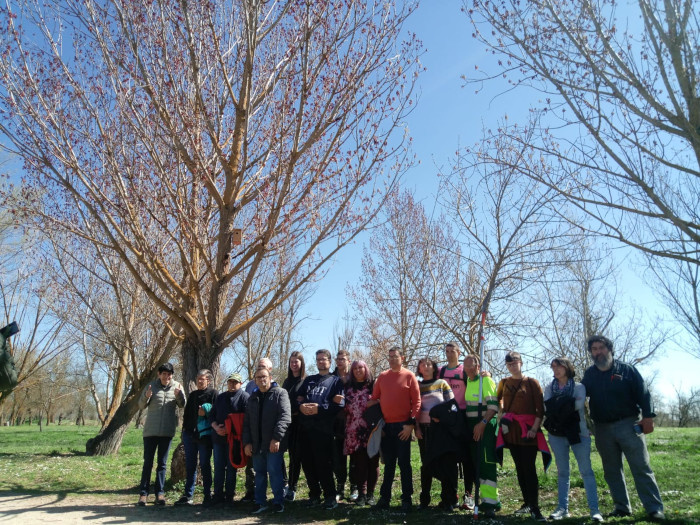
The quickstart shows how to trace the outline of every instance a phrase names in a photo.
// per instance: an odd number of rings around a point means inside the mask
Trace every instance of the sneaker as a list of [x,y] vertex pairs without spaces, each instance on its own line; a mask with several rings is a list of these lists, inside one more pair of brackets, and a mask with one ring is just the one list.
[[185,505],[192,505],[193,503],[193,499],[183,495],[173,504],[178,506]]
[[474,498],[469,494],[464,494],[463,496],[462,503],[460,507],[463,510],[473,510],[474,508]]
[[349,497],[349,500],[352,502],[356,502],[359,497],[359,491],[357,490],[353,490],[355,491],[352,491]]
[[264,512],[269,509],[267,505],[257,505],[255,509],[255,510],[252,511],[251,514],[259,514]]
[[336,502],[338,502],[346,498],[343,490],[339,490],[336,495]]
[[366,499],[366,505],[371,506],[376,506],[377,504],[376,500],[373,495],[368,495]]
[[441,501],[437,506],[440,511],[448,513],[453,512],[454,508],[454,505]]
[[[377,509],[389,509],[390,507],[389,501],[383,498],[381,498],[372,506]],[[369,505],[369,500],[368,503]]]
[[496,517],[496,513],[494,509],[492,508],[488,508],[480,513],[480,515],[484,518],[494,518]]
[[661,521],[665,520],[665,515],[662,511],[659,510],[648,513],[648,516],[651,521]]
[[602,515],[598,512],[591,514],[591,521],[595,522],[600,523],[604,522],[604,519]]
[[305,502],[304,506],[307,507],[314,507],[319,505],[322,503],[320,498],[318,497],[311,497]]
[[528,515],[532,512],[530,508],[527,504],[523,504],[519,509],[514,512],[515,515],[518,516]]
[[338,507],[337,494],[335,498],[329,498],[325,500],[323,504],[323,508],[326,510],[332,510]]
[[549,519],[555,520],[559,520],[570,517],[570,515],[567,509],[559,508],[556,509],[556,510],[549,515]]
[[147,496],[145,495],[140,495],[139,499],[137,503],[138,506],[146,506],[147,502]]
[[277,513],[283,513],[285,509],[283,505],[281,504],[274,504],[272,508],[272,512]]
[[157,505],[162,505],[160,506],[166,505],[166,500],[164,496],[165,495],[158,495],[154,503]]
[[401,511],[405,513],[411,512],[413,509],[413,505],[411,501],[407,500],[402,502],[401,507]]
[[613,517],[617,518],[622,517],[628,517],[632,515],[629,511],[622,509],[616,508],[609,515],[608,513],[608,517]]
[[538,508],[532,508],[530,514],[531,518],[535,520],[540,522],[544,522],[548,520],[543,516]]
[[246,493],[240,501],[244,503],[249,503],[254,502],[254,493],[250,492],[252,493]]
[[291,502],[295,501],[296,495],[296,491],[294,490],[288,490],[284,497],[285,501]]
[[363,506],[367,504],[367,499],[366,495],[362,494],[361,494],[354,500],[355,504],[359,506]]

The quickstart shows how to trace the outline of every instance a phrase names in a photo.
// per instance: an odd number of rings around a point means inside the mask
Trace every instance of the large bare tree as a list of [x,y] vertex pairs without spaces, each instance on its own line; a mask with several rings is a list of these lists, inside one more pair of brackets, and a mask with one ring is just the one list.
[[116,253],[152,303],[161,310],[168,331],[181,340],[184,383],[188,385],[200,367],[217,369],[221,352],[250,327],[321,272],[327,262],[371,221],[384,199],[410,161],[402,120],[413,105],[412,90],[419,67],[419,43],[410,35],[401,41],[402,24],[415,5],[381,0],[312,2],[252,0],[209,2],[126,0],[64,0],[53,4],[26,0],[8,0],[1,10],[3,59],[0,65],[0,126],[4,146],[23,161],[26,182],[18,211],[43,230],[58,229]]
[[464,7],[475,28],[474,35],[495,59],[469,78],[473,83],[504,81],[503,90],[530,88],[541,94],[529,125],[538,131],[530,146],[557,165],[557,170],[536,174],[523,167],[512,167],[557,191],[589,218],[588,228],[595,233],[620,242],[652,257],[662,292],[697,345],[688,352],[700,357],[700,281],[698,275],[700,240],[700,62],[700,22],[696,3],[689,0],[644,0],[622,3],[611,0],[537,0],[525,2],[514,0],[464,0]]

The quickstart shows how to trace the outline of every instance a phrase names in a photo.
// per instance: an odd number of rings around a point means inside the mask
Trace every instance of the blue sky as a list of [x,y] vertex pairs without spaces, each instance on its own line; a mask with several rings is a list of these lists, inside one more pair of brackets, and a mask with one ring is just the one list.
[[[410,170],[403,182],[403,186],[414,190],[418,198],[425,201],[426,207],[430,210],[437,187],[437,173],[440,167],[448,166],[458,147],[474,144],[480,137],[482,126],[494,126],[497,120],[507,114],[512,121],[523,118],[527,112],[528,101],[537,95],[533,92],[521,91],[498,95],[504,87],[493,81],[476,95],[473,87],[464,87],[460,75],[473,73],[476,64],[483,68],[488,58],[481,47],[471,36],[471,26],[467,17],[460,10],[461,2],[453,0],[424,1],[409,21],[408,29],[417,33],[427,51],[421,59],[426,69],[419,80],[420,97],[416,110],[409,116],[408,123],[420,164]],[[309,354],[319,348],[333,348],[333,327],[341,319],[348,303],[345,292],[348,284],[356,284],[359,279],[363,244],[369,237],[365,234],[353,245],[341,252],[328,274],[318,285],[318,290],[305,309],[309,319],[304,322],[300,333],[303,344]],[[686,389],[699,384],[688,361],[698,361],[686,354],[670,348],[662,357],[640,369],[647,378],[658,370],[654,387],[666,398],[674,395],[673,385],[681,385]],[[662,305],[657,302],[648,286],[630,269],[623,269],[621,291],[626,292],[624,299],[642,306],[649,311],[665,311]]]

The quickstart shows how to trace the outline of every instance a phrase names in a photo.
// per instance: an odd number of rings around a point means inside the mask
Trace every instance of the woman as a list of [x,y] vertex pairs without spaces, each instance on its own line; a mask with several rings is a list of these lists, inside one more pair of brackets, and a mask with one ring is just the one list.
[[522,361],[519,353],[511,351],[506,354],[506,366],[512,377],[502,379],[498,385],[497,396],[503,414],[499,431],[499,438],[511,452],[524,502],[516,514],[530,514],[536,521],[546,521],[539,508],[538,479],[536,469],[536,458],[539,447],[548,453],[548,448],[540,427],[544,414],[543,392],[538,380],[522,375]]
[[[420,385],[421,405],[417,420],[417,425],[415,429],[415,434],[418,441],[421,460],[421,478],[420,509],[428,509],[430,502],[430,494],[433,477],[433,467],[427,463],[427,453],[431,438],[431,424],[430,411],[434,406],[454,398],[453,393],[448,383],[443,379],[439,379],[437,363],[429,358],[424,358],[419,361],[416,371],[416,376],[421,379]],[[442,499],[439,507],[450,511],[456,503],[456,485],[448,495],[443,483]]]
[[363,415],[372,392],[374,381],[365,361],[359,360],[353,362],[350,368],[350,376],[345,388],[345,429],[344,454],[350,456],[350,483],[357,487],[358,495],[355,501],[357,505],[372,505],[376,503],[373,496],[379,473],[379,455],[369,458],[367,451],[367,445],[370,433],[368,425]]
[[176,408],[185,406],[185,398],[181,385],[177,382],[172,380],[173,368],[172,363],[164,363],[158,369],[158,379],[149,384],[139,399],[139,409],[147,409],[146,420],[143,428],[144,460],[140,484],[140,496],[137,504],[145,507],[149,491],[150,481],[154,458],[157,450],[156,482],[154,487],[156,496],[156,504],[165,505],[164,490],[167,458],[171,442],[176,430],[178,421],[176,412]]
[[584,385],[574,381],[575,371],[572,362],[563,356],[552,360],[551,367],[555,378],[546,388],[544,393],[545,413],[545,427],[548,431],[550,447],[553,451],[558,472],[558,508],[550,515],[550,519],[558,520],[569,517],[568,506],[568,497],[570,484],[569,449],[573,450],[585,488],[592,521],[602,522],[603,519],[599,511],[596,481],[591,464],[590,456],[591,450],[591,434],[586,423],[584,408],[586,390]]
[[[285,500],[290,502],[295,500],[298,480],[300,475],[301,465],[301,456],[299,435],[298,431],[299,417],[299,405],[297,400],[299,388],[306,377],[304,356],[300,351],[293,351],[289,357],[287,378],[284,380],[282,388],[288,392],[292,414],[292,421],[288,431],[289,455],[289,468],[284,481],[287,485],[287,490],[285,496]],[[283,472],[287,473],[287,469],[283,467]]]
[[212,375],[206,368],[198,371],[196,382],[197,389],[190,392],[184,413],[182,431],[182,440],[185,454],[186,474],[184,493],[175,505],[192,505],[197,473],[198,458],[202,476],[204,497],[203,503],[208,506],[211,502],[212,472],[211,468],[212,446],[211,436],[207,435],[200,436],[196,429],[200,417],[206,416],[205,405],[214,406],[217,395],[217,391],[210,386]]

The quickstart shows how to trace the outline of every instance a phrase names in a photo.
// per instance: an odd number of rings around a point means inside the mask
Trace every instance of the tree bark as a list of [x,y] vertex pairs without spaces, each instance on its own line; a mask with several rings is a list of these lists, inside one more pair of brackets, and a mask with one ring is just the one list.
[[92,456],[103,456],[115,454],[119,451],[125,433],[135,414],[139,411],[138,404],[138,400],[140,393],[140,389],[132,390],[129,395],[116,411],[109,423],[97,436],[89,439],[86,443],[86,454]]

